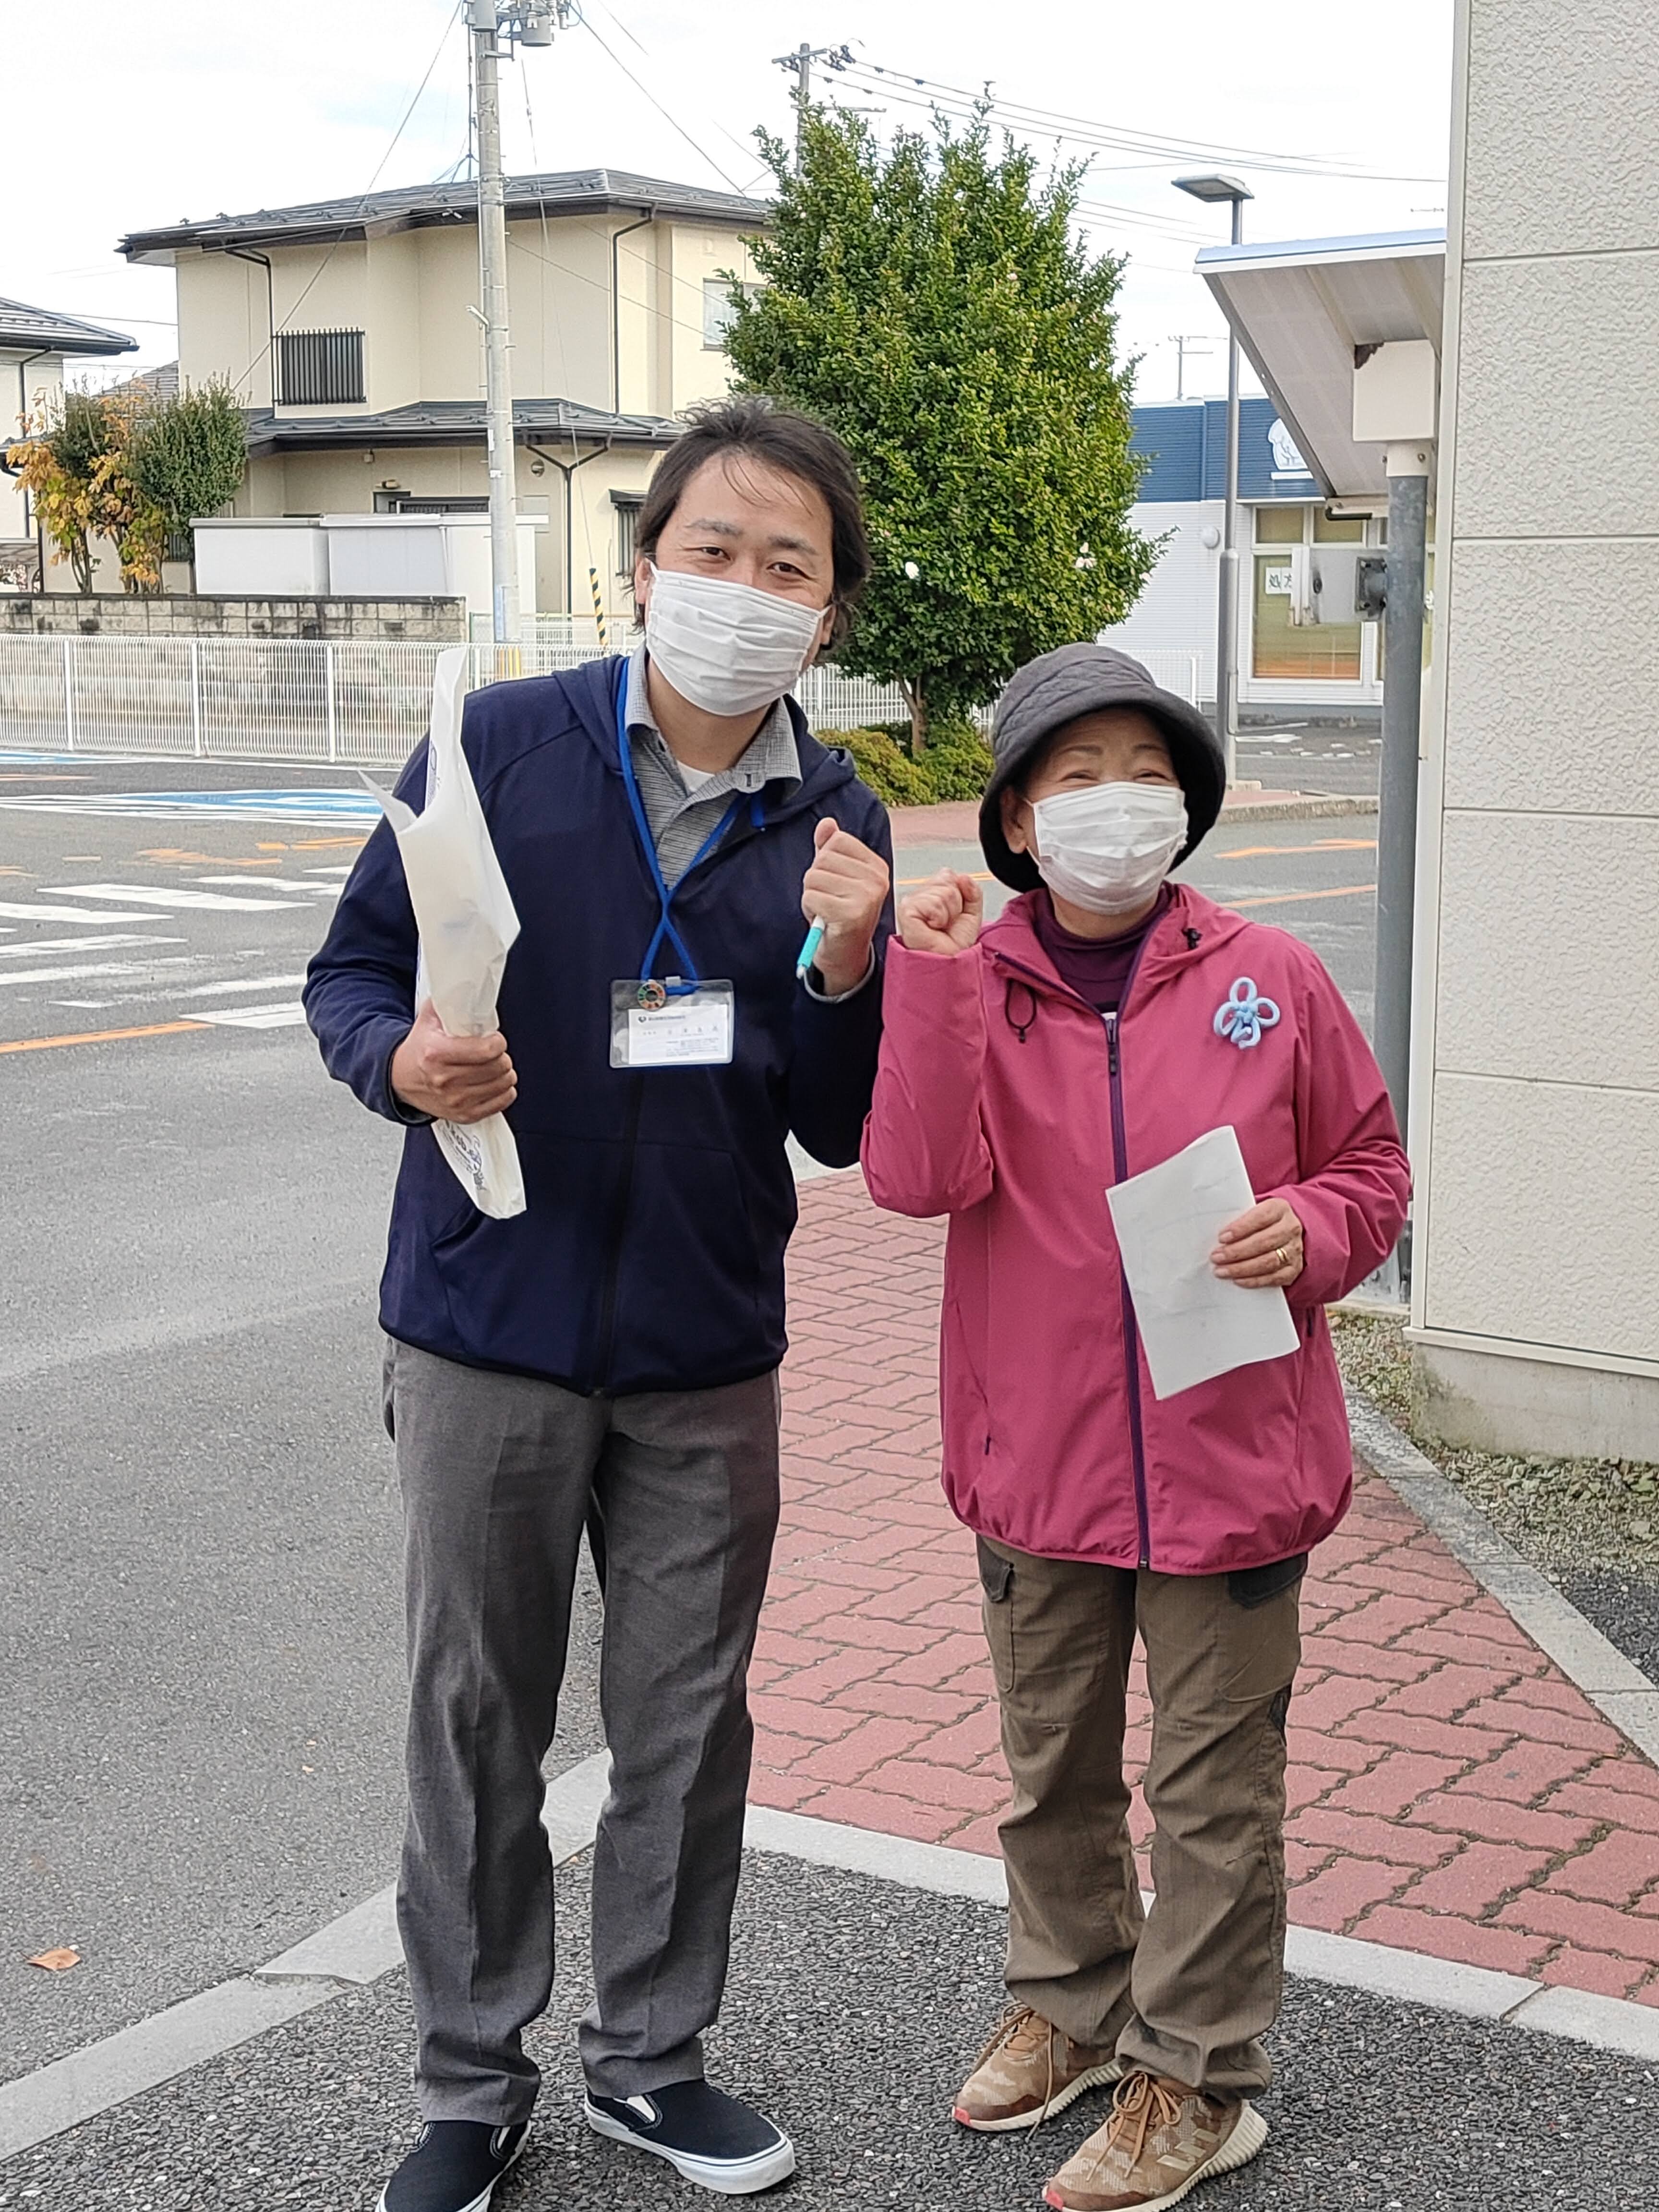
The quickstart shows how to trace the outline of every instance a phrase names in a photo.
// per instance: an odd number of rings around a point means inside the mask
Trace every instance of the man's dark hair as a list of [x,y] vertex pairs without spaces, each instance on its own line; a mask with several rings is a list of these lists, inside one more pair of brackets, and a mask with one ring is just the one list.
[[833,599],[836,616],[829,642],[832,647],[848,634],[856,599],[870,574],[871,560],[858,477],[851,455],[838,436],[815,418],[759,395],[737,395],[690,408],[685,416],[686,428],[657,466],[637,518],[635,543],[638,556],[654,561],[660,534],[676,509],[687,483],[707,461],[729,455],[744,455],[812,487],[825,500],[832,520]]

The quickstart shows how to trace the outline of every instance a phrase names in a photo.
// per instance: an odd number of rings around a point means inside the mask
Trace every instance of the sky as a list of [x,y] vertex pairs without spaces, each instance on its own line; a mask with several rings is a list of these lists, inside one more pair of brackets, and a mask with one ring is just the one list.
[[[1040,8],[966,0],[582,0],[585,18],[503,70],[505,160],[512,173],[607,166],[678,181],[763,190],[754,130],[791,131],[790,77],[773,58],[803,42],[853,51],[854,67],[814,78],[831,103],[866,109],[878,132],[927,125],[930,99],[956,103],[987,87],[1044,162],[1090,157],[1082,222],[1093,250],[1129,255],[1120,298],[1121,351],[1138,357],[1135,398],[1155,400],[1188,396],[1224,390],[1224,326],[1191,261],[1200,245],[1225,240],[1227,209],[1205,207],[1172,189],[1175,176],[1218,167],[1250,185],[1245,237],[1265,240],[1429,227],[1444,221],[1452,0],[1390,0],[1385,35],[1374,11],[1325,0],[1048,0]],[[453,175],[466,155],[466,38],[453,0],[79,0],[60,35],[73,39],[73,101],[62,106],[63,69],[14,84],[5,106],[13,219],[0,231],[0,295],[101,322],[139,341],[122,369],[173,358],[172,272],[129,268],[114,249],[125,231]],[[40,186],[21,220],[20,197],[29,178]]]

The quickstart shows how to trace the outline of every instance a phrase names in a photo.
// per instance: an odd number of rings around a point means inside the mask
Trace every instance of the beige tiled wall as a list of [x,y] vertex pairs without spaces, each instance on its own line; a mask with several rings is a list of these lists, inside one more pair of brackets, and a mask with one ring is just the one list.
[[1445,1432],[1520,1449],[1545,1441],[1513,1383],[1516,1358],[1576,1364],[1583,1448],[1659,1458],[1659,172],[1651,157],[1651,118],[1659,106],[1659,15],[1648,0],[1460,0],[1462,69],[1455,106],[1443,512],[1443,710],[1429,720],[1425,963],[1415,1118],[1421,1173],[1415,1311],[1419,1353]]

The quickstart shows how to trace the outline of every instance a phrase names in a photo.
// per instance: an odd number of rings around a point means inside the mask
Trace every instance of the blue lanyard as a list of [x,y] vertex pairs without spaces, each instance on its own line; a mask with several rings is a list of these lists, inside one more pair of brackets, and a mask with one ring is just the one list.
[[[625,661],[619,671],[616,693],[616,713],[620,766],[634,823],[660,905],[660,917],[640,968],[640,981],[650,979],[662,942],[666,939],[681,963],[682,981],[667,985],[670,995],[684,995],[697,988],[700,980],[696,967],[671,916],[673,892],[665,883],[639,790],[631,757],[631,744],[626,721],[625,702],[628,666]],[[743,807],[743,794],[735,793],[720,819],[690,860],[674,889],[717,847]]]

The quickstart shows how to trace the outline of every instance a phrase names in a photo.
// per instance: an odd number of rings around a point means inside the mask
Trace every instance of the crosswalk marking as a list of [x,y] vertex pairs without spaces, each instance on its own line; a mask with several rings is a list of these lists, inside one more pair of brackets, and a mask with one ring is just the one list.
[[0,902],[0,916],[9,920],[48,921],[57,923],[70,921],[87,924],[112,925],[122,922],[152,922],[153,915],[143,912],[112,912],[21,902]]
[[152,976],[156,968],[190,965],[190,956],[173,956],[165,960],[144,963],[124,962],[73,965],[45,969],[21,969],[13,971],[0,971],[0,987],[21,983],[35,984],[98,977]]
[[[120,884],[82,884],[65,888],[63,896],[95,899],[124,900],[136,905],[186,909],[257,912],[299,909],[306,902],[285,899],[232,897],[219,892],[180,888],[170,889]],[[57,887],[41,885],[41,894],[55,893]]]
[[246,978],[194,987],[182,994],[190,997],[249,993],[260,990],[297,988],[305,982],[305,976],[301,974],[258,978]]
[[125,948],[138,945],[187,944],[186,939],[169,936],[139,935],[118,933],[115,934],[35,939],[15,945],[0,945],[0,959],[40,954],[43,952],[94,949],[101,951],[118,947]]
[[234,1009],[204,1009],[192,1015],[192,1019],[215,1025],[232,1026],[256,1030],[301,1025],[306,1019],[303,1006],[296,1002],[268,1006]]
[[287,890],[302,891],[315,896],[337,896],[341,887],[330,884],[307,882],[304,880],[270,876],[262,876],[255,879],[242,876],[198,876],[193,879],[198,884],[211,885],[239,885],[253,881],[260,887],[272,887]]

